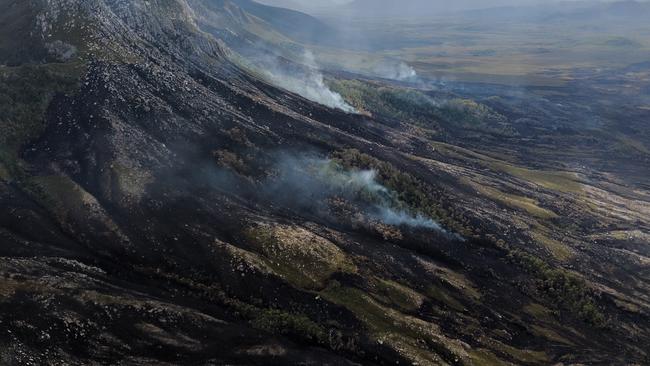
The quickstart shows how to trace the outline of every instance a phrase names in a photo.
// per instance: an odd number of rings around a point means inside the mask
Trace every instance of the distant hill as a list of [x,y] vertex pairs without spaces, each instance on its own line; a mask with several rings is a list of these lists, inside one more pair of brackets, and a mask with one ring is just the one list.
[[561,2],[544,4],[532,1],[522,1],[515,4],[511,1],[491,1],[488,6],[484,1],[470,0],[460,0],[452,3],[423,0],[406,0],[398,2],[390,0],[355,0],[342,8],[341,13],[355,16],[404,17],[427,17],[446,14],[463,12],[464,15],[497,18],[524,19],[537,19],[541,20],[556,19],[574,20],[585,19],[597,19],[607,17],[632,17],[636,19],[647,18],[650,13],[650,2],[628,0],[609,3],[595,3],[588,1]]
[[650,2],[630,1],[620,1],[620,2],[596,4],[589,6],[569,11],[564,11],[560,8],[556,13],[551,15],[549,19],[560,21],[588,21],[626,19],[645,20],[650,19]]
[[337,31],[316,18],[307,14],[297,11],[279,7],[264,5],[251,0],[233,0],[234,3],[247,12],[263,20],[274,27],[277,31],[295,40],[308,43],[323,42],[329,40]]
[[[473,9],[480,9],[490,7],[505,6],[513,3],[511,1],[503,0],[492,1],[488,6],[484,1],[478,0],[459,0],[452,2],[446,2],[426,0],[406,0],[402,1],[384,0],[355,0],[344,7],[346,12],[359,16],[369,16],[392,17],[398,16],[411,17],[426,17]],[[522,1],[519,3],[526,6],[530,1]]]
[[307,44],[332,44],[336,30],[314,17],[298,11],[261,4],[251,0],[188,0],[194,7],[201,10],[196,12],[200,27],[221,39],[234,49],[262,44],[288,44],[294,41]]
[[483,21],[492,21],[515,20],[531,22],[588,22],[609,20],[613,21],[623,19],[645,20],[650,18],[650,2],[630,1],[622,1],[610,3],[595,3],[584,1],[562,2],[532,6],[505,6],[471,10],[463,12],[463,16],[479,18]]

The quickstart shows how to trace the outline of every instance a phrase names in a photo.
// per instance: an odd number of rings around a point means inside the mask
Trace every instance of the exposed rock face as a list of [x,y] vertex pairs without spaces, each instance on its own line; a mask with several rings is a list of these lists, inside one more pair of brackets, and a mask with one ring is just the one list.
[[[20,14],[19,29],[31,46],[13,57],[14,64],[53,61],[39,55],[43,49],[59,63],[82,65],[75,88],[51,94],[41,130],[20,147],[14,160],[0,160],[0,362],[8,364],[123,364],[146,365],[183,364],[447,364],[454,365],[646,362],[649,342],[647,280],[640,276],[637,289],[602,278],[599,270],[568,277],[514,251],[524,242],[497,242],[518,236],[516,225],[532,225],[535,216],[553,219],[552,209],[508,212],[494,203],[475,196],[474,186],[462,183],[482,170],[461,151],[447,156],[430,147],[428,141],[389,121],[332,110],[262,82],[237,66],[223,42],[200,29],[195,19],[251,16],[230,3],[230,13],[196,14],[217,9],[211,0],[84,0],[0,1],[0,8]],[[464,242],[426,229],[395,228],[363,218],[363,207],[331,196],[326,214],[303,209],[259,192],[265,182],[273,182],[278,152],[340,156],[341,165],[356,163],[388,174],[397,166],[404,174],[392,173],[403,200],[435,202],[436,210],[454,213],[445,224],[469,228]],[[538,190],[544,202],[570,200],[574,193],[526,183],[515,177],[504,184],[524,186],[527,193]],[[634,206],[597,190],[580,193],[600,201],[619,202],[621,215],[647,213],[648,205]],[[643,249],[634,268],[647,269]],[[598,259],[588,252],[579,258],[589,263]],[[562,290],[576,291],[565,299]],[[530,207],[543,203],[523,200]],[[556,249],[564,244],[547,240]]]

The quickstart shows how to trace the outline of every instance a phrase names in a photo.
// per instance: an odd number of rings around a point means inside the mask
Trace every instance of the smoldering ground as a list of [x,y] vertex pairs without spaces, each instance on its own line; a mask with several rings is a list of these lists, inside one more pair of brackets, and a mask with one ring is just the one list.
[[248,57],[244,60],[245,66],[274,85],[299,95],[314,102],[349,113],[356,113],[355,108],[346,102],[340,94],[331,90],[325,81],[325,77],[313,53],[307,49],[291,55],[294,60],[285,59],[281,56],[267,52],[261,47],[255,46],[246,51]]
[[332,210],[331,201],[335,199],[342,200],[350,204],[367,220],[393,226],[409,227],[413,229],[431,230],[454,239],[461,239],[456,235],[448,232],[439,223],[411,209],[397,198],[398,194],[380,183],[375,170],[346,169],[332,159],[313,153],[277,152],[267,159],[271,162],[264,175],[253,178],[243,176],[227,168],[211,168],[201,173],[201,179],[220,190],[239,196],[249,202],[259,202],[274,210],[294,212],[336,221],[340,221]]

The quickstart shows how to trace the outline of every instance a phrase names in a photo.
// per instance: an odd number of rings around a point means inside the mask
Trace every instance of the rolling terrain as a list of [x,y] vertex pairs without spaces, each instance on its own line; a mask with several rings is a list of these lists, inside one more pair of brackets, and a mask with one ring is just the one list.
[[0,365],[219,365],[223,364],[450,365],[646,364],[650,359],[650,211],[648,110],[637,95],[617,113],[599,102],[622,103],[627,95],[606,89],[608,76],[620,81],[629,72],[590,74],[561,87],[535,86],[521,94],[501,85],[460,82],[434,86],[434,80],[396,82],[343,71],[320,72],[289,57],[282,63],[299,81],[304,72],[326,91],[342,98],[352,111],[324,106],[309,95],[281,85],[247,62],[250,49],[300,54],[300,31],[287,26],[328,26],[303,14],[267,8],[246,1],[190,0],[0,0],[0,301]]

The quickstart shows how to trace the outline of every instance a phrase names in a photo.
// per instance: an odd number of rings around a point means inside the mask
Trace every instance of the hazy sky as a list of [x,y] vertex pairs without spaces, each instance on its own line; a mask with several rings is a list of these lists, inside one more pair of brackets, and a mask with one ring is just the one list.
[[[406,6],[410,3],[415,3],[426,4],[431,7],[438,8],[470,9],[475,8],[485,8],[508,5],[521,5],[544,4],[551,2],[559,2],[563,0],[395,0],[393,1],[399,1]],[[255,0],[258,2],[278,6],[292,8],[300,10],[329,8],[354,1],[355,0]],[[575,1],[588,2],[597,2],[614,1],[612,0],[564,0],[567,2]],[[373,1],[365,1],[370,3]]]

